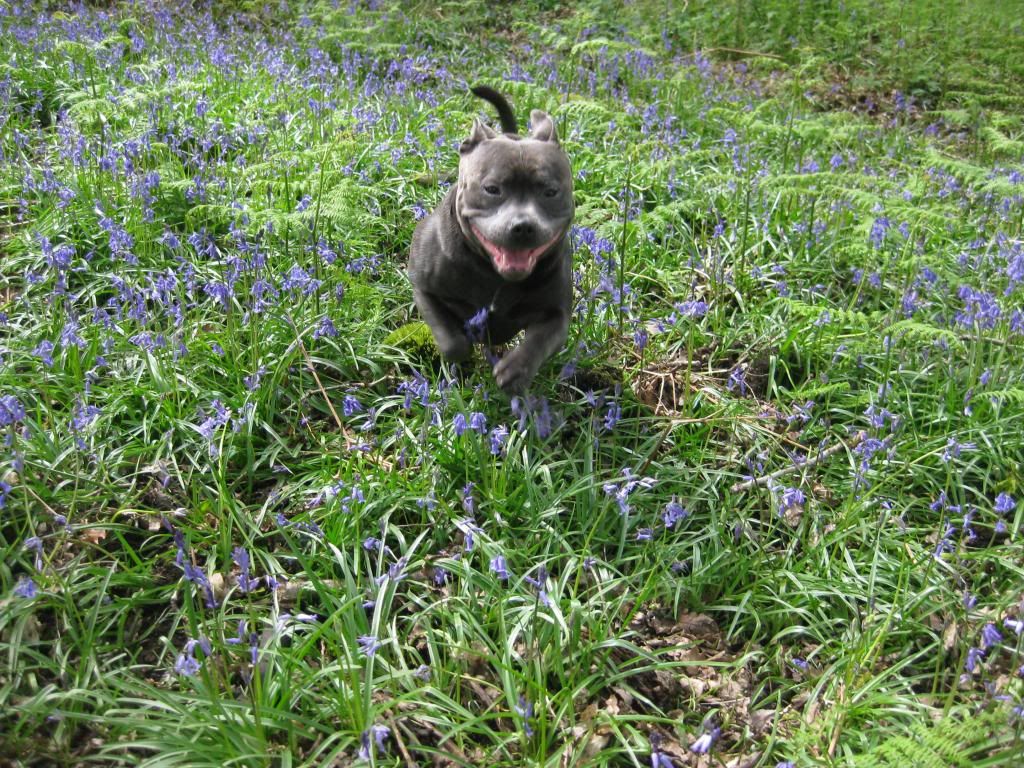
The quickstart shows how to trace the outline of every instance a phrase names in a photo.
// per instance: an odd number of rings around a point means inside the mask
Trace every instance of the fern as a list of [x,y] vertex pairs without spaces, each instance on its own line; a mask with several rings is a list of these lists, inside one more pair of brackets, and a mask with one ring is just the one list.
[[888,333],[894,338],[903,338],[909,341],[931,343],[943,341],[952,347],[960,348],[964,345],[957,334],[947,328],[942,328],[911,319],[903,319],[889,326]]
[[1016,387],[1012,387],[1006,389],[996,390],[986,393],[987,396],[997,400],[1001,403],[1009,403],[1017,405],[1024,405],[1024,388]]
[[928,150],[925,154],[925,160],[926,164],[939,168],[971,184],[982,184],[987,178],[990,171],[960,159],[953,158],[934,150]]
[[994,153],[1002,155],[1008,155],[1016,158],[1024,155],[1024,141],[1015,140],[1010,138],[995,128],[991,127],[984,127],[981,131],[981,138],[986,141],[990,150]]
[[956,716],[948,716],[934,723],[916,723],[906,732],[890,737],[867,753],[853,760],[853,768],[944,768],[973,766],[980,758],[987,758],[987,765],[1017,765],[1024,756],[1024,747],[1006,723],[1007,713],[1004,709]]

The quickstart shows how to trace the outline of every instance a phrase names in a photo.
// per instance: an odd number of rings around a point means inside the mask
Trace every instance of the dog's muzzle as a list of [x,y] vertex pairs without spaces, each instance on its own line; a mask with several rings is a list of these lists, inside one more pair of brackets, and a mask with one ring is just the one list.
[[557,234],[547,242],[533,248],[525,249],[513,249],[498,244],[486,238],[475,225],[471,225],[472,232],[479,243],[491,258],[494,268],[503,278],[511,280],[523,280],[532,272],[541,256],[553,247],[562,238],[562,233]]

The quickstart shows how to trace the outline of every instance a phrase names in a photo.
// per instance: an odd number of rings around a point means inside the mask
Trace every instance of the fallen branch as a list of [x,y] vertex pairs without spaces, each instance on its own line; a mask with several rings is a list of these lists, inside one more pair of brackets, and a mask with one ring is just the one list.
[[814,457],[800,464],[795,464],[784,467],[769,474],[757,478],[753,478],[734,484],[729,491],[733,493],[739,493],[756,487],[768,485],[777,479],[788,474],[815,466],[844,449],[854,449],[867,435],[863,431],[856,434],[848,444],[841,441],[819,453]]

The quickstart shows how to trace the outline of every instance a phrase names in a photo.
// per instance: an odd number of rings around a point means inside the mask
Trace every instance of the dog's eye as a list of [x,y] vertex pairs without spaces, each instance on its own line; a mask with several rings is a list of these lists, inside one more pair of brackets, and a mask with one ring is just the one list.
[[545,197],[552,198],[559,194],[559,189],[554,187],[546,188],[544,192]]
[[500,195],[500,188],[496,185],[491,184],[489,185],[485,185],[484,188],[485,193],[492,195]]

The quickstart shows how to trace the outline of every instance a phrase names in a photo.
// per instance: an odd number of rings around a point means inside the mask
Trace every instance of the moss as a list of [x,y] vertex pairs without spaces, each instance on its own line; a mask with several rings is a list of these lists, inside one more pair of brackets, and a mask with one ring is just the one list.
[[385,338],[383,343],[405,351],[409,356],[419,360],[424,360],[439,358],[439,351],[429,328],[425,322],[415,321],[403,325],[393,331]]

